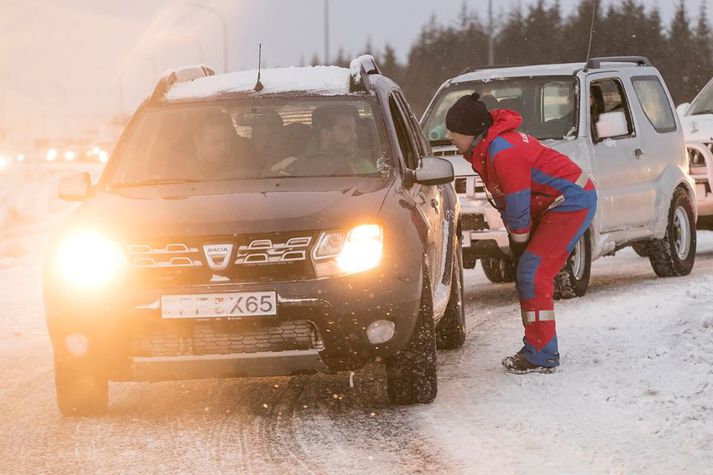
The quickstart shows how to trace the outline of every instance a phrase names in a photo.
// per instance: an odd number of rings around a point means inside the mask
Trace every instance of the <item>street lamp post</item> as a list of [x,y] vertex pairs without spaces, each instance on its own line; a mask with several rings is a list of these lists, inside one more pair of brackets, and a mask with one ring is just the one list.
[[224,72],[228,72],[229,70],[228,38],[228,23],[225,17],[222,13],[215,9],[198,3],[193,3],[195,4],[191,4],[194,8],[202,10],[213,14],[219,18],[221,22],[222,26],[223,46],[223,64]]

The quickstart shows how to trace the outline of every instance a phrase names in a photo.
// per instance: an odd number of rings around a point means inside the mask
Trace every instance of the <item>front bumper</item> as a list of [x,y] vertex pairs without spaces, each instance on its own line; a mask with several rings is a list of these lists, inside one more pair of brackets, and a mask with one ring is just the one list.
[[461,226],[463,234],[463,250],[465,258],[476,259],[485,257],[500,258],[510,258],[508,234],[499,212],[491,206],[487,199],[474,197],[467,194],[458,194],[461,206]]
[[[125,284],[121,289],[92,295],[69,291],[47,281],[45,295],[46,317],[56,357],[63,362],[106,374],[110,380],[152,380],[234,376],[271,376],[320,371],[329,372],[358,369],[374,358],[387,358],[406,345],[412,334],[418,312],[421,286],[420,268],[405,263],[389,275],[378,269],[353,276],[292,282],[232,283],[163,289],[142,287],[128,288]],[[275,291],[278,297],[277,316],[240,318],[162,319],[160,295]],[[384,319],[395,323],[395,336],[385,344],[373,345],[367,340],[366,329],[370,322]],[[86,353],[79,355],[72,353],[67,346],[67,337],[76,334],[85,336],[89,343]],[[287,336],[280,334],[289,322],[304,329],[303,321],[314,327],[314,334],[306,335],[304,331],[291,329]]]

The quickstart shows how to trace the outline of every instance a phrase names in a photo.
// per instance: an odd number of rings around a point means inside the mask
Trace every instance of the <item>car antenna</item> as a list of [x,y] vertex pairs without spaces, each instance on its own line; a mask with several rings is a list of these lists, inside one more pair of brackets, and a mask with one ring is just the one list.
[[598,4],[598,0],[593,0],[593,8],[590,29],[589,36],[589,40],[586,60],[585,63],[584,71],[585,73],[588,69],[590,57],[593,34],[594,25]]
[[260,80],[261,76],[261,52],[262,46],[260,42],[259,44],[259,51],[258,68],[257,81],[254,87],[254,91],[258,92],[263,91],[264,87]]

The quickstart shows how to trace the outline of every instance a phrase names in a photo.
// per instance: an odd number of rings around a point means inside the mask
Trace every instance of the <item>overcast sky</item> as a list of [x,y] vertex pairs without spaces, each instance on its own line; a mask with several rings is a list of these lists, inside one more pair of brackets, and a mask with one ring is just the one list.
[[[206,8],[219,12],[227,23],[230,70],[254,68],[257,61],[257,44],[262,41],[264,62],[269,66],[298,65],[303,60],[308,62],[316,52],[322,59],[324,48],[324,0],[0,0],[0,129],[4,125],[9,135],[25,134],[56,136],[64,132],[66,115],[70,134],[77,134],[117,113],[122,105],[125,112],[131,112],[152,89],[163,70],[179,65],[204,62],[221,71],[223,67],[222,19]],[[375,49],[381,50],[388,41],[403,59],[424,25],[433,14],[443,24],[456,23],[464,0],[330,0],[330,55],[335,56],[340,47],[351,54],[360,51],[370,37]],[[488,0],[466,0],[468,8],[486,18]],[[673,0],[658,1],[665,23],[669,21],[674,9]],[[517,4],[517,0],[495,0],[495,16]],[[569,13],[580,0],[560,0],[564,14]],[[694,15],[704,0],[687,0],[688,7]],[[535,0],[521,0],[526,7]],[[652,6],[658,2],[652,0],[644,2]]]

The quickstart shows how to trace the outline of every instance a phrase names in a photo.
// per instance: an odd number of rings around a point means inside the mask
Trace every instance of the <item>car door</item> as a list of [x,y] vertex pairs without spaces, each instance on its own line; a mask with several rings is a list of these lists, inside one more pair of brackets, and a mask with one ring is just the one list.
[[[440,236],[442,229],[440,222],[441,203],[437,186],[427,186],[415,183],[406,190],[416,204],[416,210],[428,225],[426,252],[429,268],[429,277],[432,284],[439,282],[440,262]],[[408,113],[396,93],[392,93],[389,97],[389,107],[399,143],[399,147],[405,167],[414,171],[419,165],[421,151],[415,137]],[[435,305],[435,285],[431,285],[434,292],[434,307]]]
[[[654,74],[644,76],[632,76],[631,83],[635,98],[632,105],[636,112],[635,116],[639,117],[638,131],[643,143],[642,152],[638,157],[640,166],[646,171],[646,186],[650,200],[649,207],[654,210],[663,197],[658,195],[662,193],[669,194],[675,183],[658,183],[665,178],[664,172],[667,167],[676,166],[680,163],[685,150],[684,140],[673,109],[673,104],[660,78]],[[652,212],[650,226],[655,226],[658,218],[658,213]]]
[[[588,76],[586,87],[590,113],[590,127],[589,131],[593,173],[595,177],[599,199],[598,203],[601,227],[600,231],[604,233],[629,229],[641,228],[648,223],[652,210],[646,188],[647,175],[639,161],[642,150],[641,140],[637,133],[631,110],[628,91],[622,78],[618,75],[602,73]],[[619,136],[602,139],[597,136],[596,123],[600,114],[619,111],[625,113],[627,125],[627,132]]]

